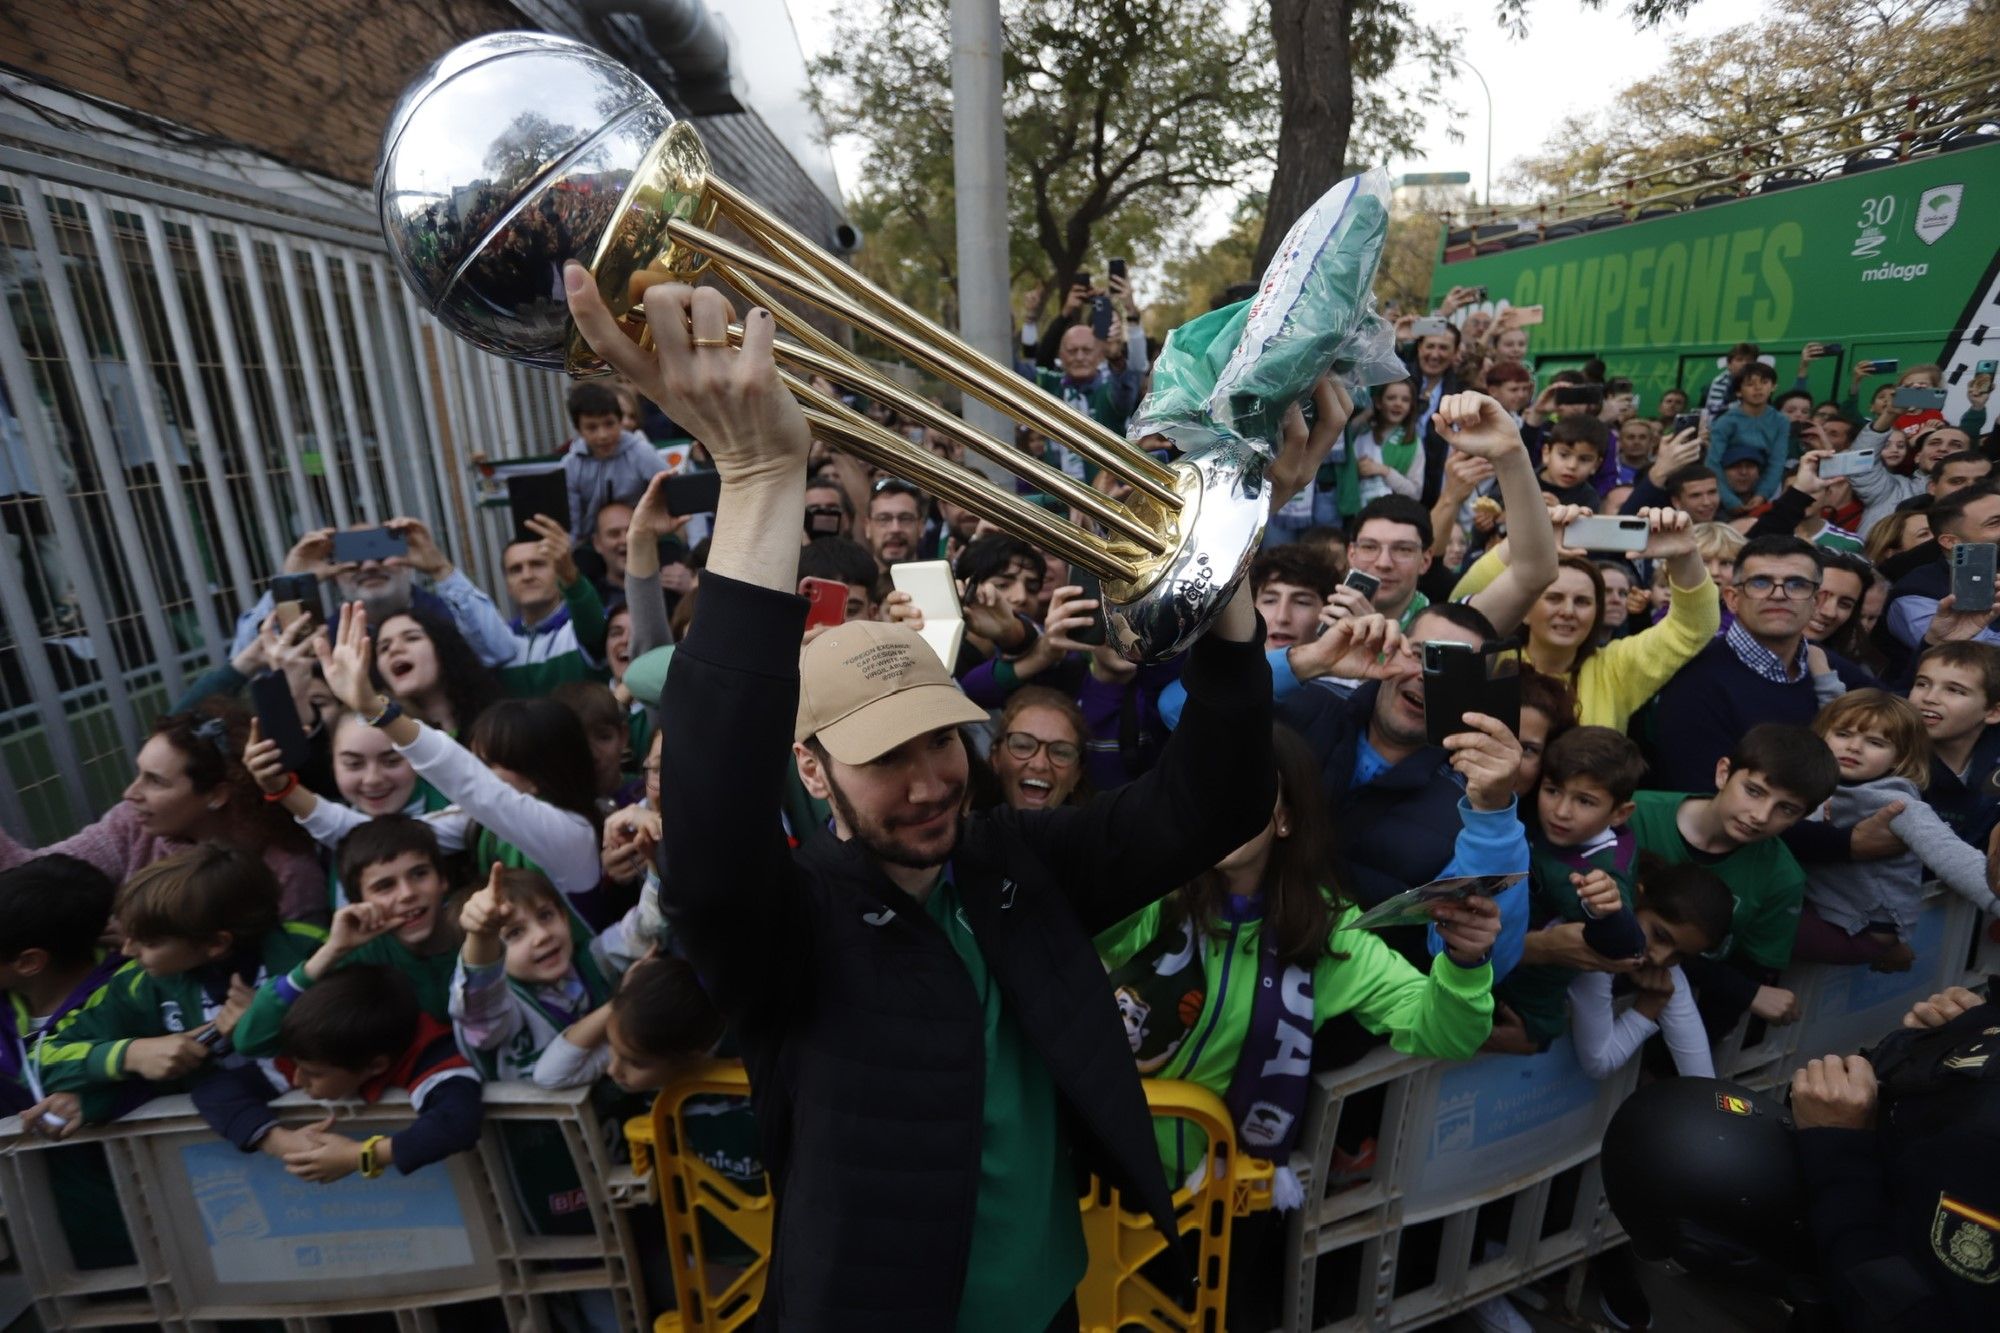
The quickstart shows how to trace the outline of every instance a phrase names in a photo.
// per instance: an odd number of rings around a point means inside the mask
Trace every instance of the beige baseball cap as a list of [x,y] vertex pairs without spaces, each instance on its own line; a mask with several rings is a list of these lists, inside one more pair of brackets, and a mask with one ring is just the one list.
[[937,656],[915,631],[897,622],[853,621],[828,629],[801,651],[801,687],[794,739],[816,738],[829,755],[845,764],[864,764],[912,739],[944,727],[986,721],[987,713],[964,695]]

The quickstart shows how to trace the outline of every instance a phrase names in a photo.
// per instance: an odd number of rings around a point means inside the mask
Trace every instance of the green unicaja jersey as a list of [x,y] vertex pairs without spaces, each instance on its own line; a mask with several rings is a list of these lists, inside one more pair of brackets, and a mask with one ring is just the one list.
[[[1187,970],[1175,1022],[1157,1021],[1132,987],[1122,984],[1119,969],[1166,930],[1180,928],[1167,919],[1163,903],[1155,903],[1096,937],[1097,948],[1106,963],[1141,1072],[1150,1077],[1191,1080],[1219,1096],[1227,1095],[1251,1021],[1259,967],[1260,922],[1220,923],[1200,933],[1200,974]],[[1344,928],[1360,909],[1348,906],[1339,912],[1329,943],[1340,956],[1321,955],[1312,968],[1314,1030],[1336,1015],[1351,1014],[1371,1032],[1390,1034],[1394,1049],[1406,1053],[1462,1060],[1475,1053],[1491,1029],[1491,964],[1464,969],[1440,955],[1428,975],[1418,971],[1372,932]],[[1182,1121],[1156,1120],[1156,1135],[1170,1181],[1178,1184],[1199,1164],[1205,1145],[1199,1133]],[[1185,1033],[1170,1049],[1150,1040],[1155,1024]]]

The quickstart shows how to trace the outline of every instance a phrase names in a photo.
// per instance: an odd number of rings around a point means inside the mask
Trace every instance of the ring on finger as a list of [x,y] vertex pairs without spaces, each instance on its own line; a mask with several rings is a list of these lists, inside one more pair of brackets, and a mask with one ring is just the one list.
[[727,337],[719,338],[704,338],[696,337],[691,339],[691,345],[695,348],[724,348],[730,346],[730,341]]

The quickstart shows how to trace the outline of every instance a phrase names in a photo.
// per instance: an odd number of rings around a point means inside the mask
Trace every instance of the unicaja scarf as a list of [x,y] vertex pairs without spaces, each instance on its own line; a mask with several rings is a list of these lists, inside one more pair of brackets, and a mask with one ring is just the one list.
[[[1236,1123],[1239,1144],[1252,1155],[1275,1163],[1274,1203],[1281,1211],[1298,1207],[1303,1200],[1302,1187],[1288,1164],[1303,1123],[1310,1083],[1314,1016],[1313,975],[1311,969],[1279,962],[1274,931],[1260,931],[1258,973],[1249,1023],[1225,1100]],[[1263,898],[1229,895],[1224,918],[1235,925],[1262,920]]]
[[[1280,1209],[1296,1208],[1303,1200],[1302,1188],[1287,1164],[1301,1130],[1310,1084],[1314,1010],[1312,969],[1280,964],[1273,935],[1261,931],[1249,1024],[1240,1039],[1238,1058],[1225,1098],[1243,1151],[1275,1164],[1274,1201]],[[1219,1004],[1203,1023],[1209,987],[1226,992],[1233,982],[1229,973],[1244,957],[1235,945],[1242,928],[1262,921],[1263,899],[1231,895],[1222,913],[1223,975],[1213,978],[1205,976],[1201,934],[1186,920],[1166,923],[1158,936],[1112,972],[1109,978],[1135,1060],[1142,1074],[1168,1078],[1185,1076],[1209,1043],[1218,1039],[1214,1027],[1223,1013]]]

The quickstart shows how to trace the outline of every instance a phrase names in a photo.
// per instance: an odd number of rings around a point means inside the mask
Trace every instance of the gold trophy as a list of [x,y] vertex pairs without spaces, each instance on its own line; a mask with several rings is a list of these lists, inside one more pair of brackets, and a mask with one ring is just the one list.
[[[1182,651],[1219,610],[1258,546],[1267,513],[1266,451],[1218,448],[1163,462],[917,314],[715,175],[694,126],[675,119],[651,88],[613,58],[581,43],[547,34],[510,31],[476,38],[443,55],[404,92],[387,127],[375,185],[381,225],[398,270],[438,321],[485,351],[583,378],[607,370],[574,329],[565,301],[561,268],[570,258],[586,263],[613,315],[642,346],[651,342],[640,301],[649,285],[711,276],[777,318],[780,370],[818,437],[1100,577],[1109,642],[1128,656],[1154,661]],[[1109,472],[1131,488],[1119,501],[969,424],[887,378],[782,303],[786,299],[818,309],[872,335],[916,365]],[[916,444],[808,386],[813,375],[852,389],[956,440],[1081,516],[1080,526]],[[718,219],[734,225],[749,245],[716,234]]]

